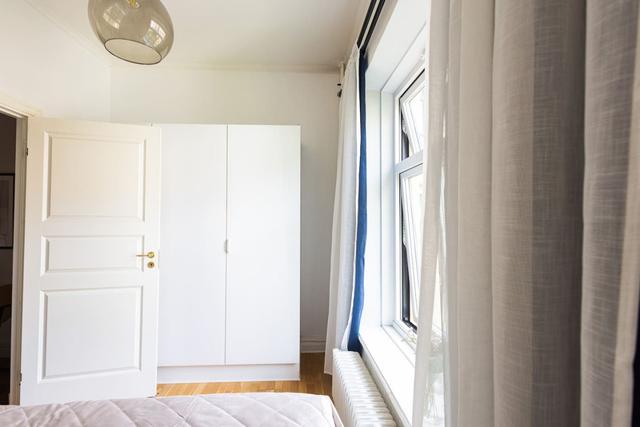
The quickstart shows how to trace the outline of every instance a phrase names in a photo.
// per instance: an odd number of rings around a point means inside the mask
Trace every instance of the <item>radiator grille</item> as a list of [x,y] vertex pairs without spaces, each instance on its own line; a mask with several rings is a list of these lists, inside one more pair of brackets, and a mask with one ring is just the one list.
[[369,372],[358,353],[333,350],[333,379],[332,392],[335,407],[345,427],[370,426],[392,426],[396,425]]

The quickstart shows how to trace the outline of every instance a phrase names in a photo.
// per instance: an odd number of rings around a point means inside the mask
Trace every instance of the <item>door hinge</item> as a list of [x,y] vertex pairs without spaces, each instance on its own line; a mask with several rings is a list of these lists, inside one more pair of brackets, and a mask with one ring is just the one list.
[[224,247],[225,253],[229,253],[229,241],[230,240],[226,239],[224,245]]
[[29,154],[29,147],[27,146],[25,150],[25,155],[28,156]]
[[19,382],[21,385],[22,381],[23,375],[22,377],[22,372],[20,372],[19,377]]

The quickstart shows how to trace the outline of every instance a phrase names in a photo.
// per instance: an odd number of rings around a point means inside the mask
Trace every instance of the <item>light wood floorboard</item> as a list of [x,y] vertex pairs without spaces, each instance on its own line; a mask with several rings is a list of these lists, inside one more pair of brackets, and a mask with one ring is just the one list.
[[331,396],[331,377],[323,373],[324,367],[324,353],[306,353],[301,355],[300,381],[274,381],[252,382],[231,382],[209,383],[171,384],[159,384],[157,390],[158,396],[170,396],[204,394],[251,392],[291,392],[317,394]]

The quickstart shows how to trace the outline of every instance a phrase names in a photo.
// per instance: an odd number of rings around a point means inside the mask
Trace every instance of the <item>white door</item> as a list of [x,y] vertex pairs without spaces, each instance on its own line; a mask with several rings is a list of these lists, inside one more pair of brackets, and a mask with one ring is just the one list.
[[161,231],[163,240],[162,271],[160,286],[159,367],[224,365],[225,359],[225,312],[226,256],[225,252],[226,222],[227,125],[159,125],[162,130],[162,210]]
[[296,126],[258,126],[230,125],[228,129],[228,233],[229,245],[227,263],[227,330],[226,363],[232,365],[271,364],[296,364],[299,360],[300,216],[300,128]]
[[[23,312],[21,405],[78,400],[139,397],[155,395],[157,359],[158,258],[160,221],[160,130],[152,127],[42,119],[29,119],[28,135]],[[155,257],[138,256],[155,251]]]

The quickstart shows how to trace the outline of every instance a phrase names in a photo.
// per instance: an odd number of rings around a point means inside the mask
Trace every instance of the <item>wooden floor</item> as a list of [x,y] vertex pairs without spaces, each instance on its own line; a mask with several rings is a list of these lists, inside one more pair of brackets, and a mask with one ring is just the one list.
[[323,373],[324,367],[324,353],[308,353],[301,355],[300,381],[280,381],[217,383],[161,384],[159,384],[157,390],[158,396],[167,396],[224,393],[253,392],[294,392],[326,395],[331,397],[331,377]]

